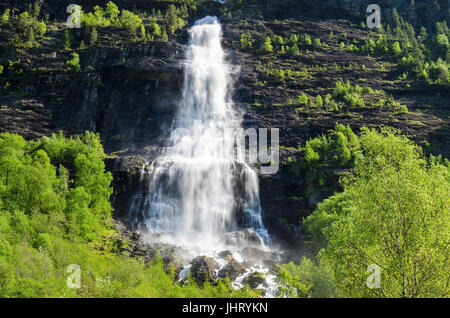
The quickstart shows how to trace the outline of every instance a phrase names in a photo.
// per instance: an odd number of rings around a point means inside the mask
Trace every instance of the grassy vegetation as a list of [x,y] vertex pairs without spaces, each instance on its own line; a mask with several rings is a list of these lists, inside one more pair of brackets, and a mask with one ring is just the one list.
[[[197,1],[185,0],[178,6],[169,3],[165,12],[153,10],[151,13],[138,11],[133,12],[125,9],[119,9],[117,5],[110,1],[103,7],[96,5],[91,12],[80,11],[80,19],[83,35],[83,48],[98,42],[98,29],[107,28],[122,29],[127,31],[127,36],[122,37],[121,41],[167,41],[169,36],[174,34],[180,29],[186,25],[188,16],[197,10]],[[18,50],[31,48],[39,46],[49,28],[53,29],[62,30],[61,43],[64,49],[74,48],[73,35],[75,31],[56,21],[49,21],[48,15],[44,16],[40,13],[40,7],[37,1],[28,10],[19,14],[11,15],[11,11],[8,7],[0,16],[0,25],[2,29],[9,30],[12,34],[9,44]],[[81,45],[78,41],[77,47]]]
[[[277,280],[281,287],[278,296],[305,297],[448,297],[448,263],[450,175],[449,161],[436,157],[423,155],[420,146],[390,128],[363,129],[359,137],[348,125],[336,124],[334,128],[291,150],[301,153],[296,159],[289,158],[287,164],[309,187],[304,193],[315,191],[314,187],[331,189],[337,192],[318,205],[313,214],[301,222],[302,237],[317,252],[315,256],[281,266]],[[248,289],[234,290],[226,278],[215,285],[180,284],[174,281],[174,271],[167,272],[159,257],[148,263],[120,251],[117,245],[118,238],[111,226],[111,175],[105,171],[103,150],[98,135],[90,133],[65,139],[61,134],[27,142],[18,135],[3,133],[0,137],[0,297],[259,297],[257,293]],[[432,31],[420,26],[415,29],[394,10],[378,32],[348,23],[353,35],[347,34],[342,28],[309,30],[297,19],[264,21],[264,28],[256,30],[253,24],[240,28],[229,44],[248,58],[250,72],[255,71],[254,88],[268,90],[260,97],[275,91],[277,100],[250,100],[250,104],[284,106],[299,117],[304,110],[311,122],[314,113],[322,113],[327,119],[345,115],[354,116],[373,108],[387,116],[409,113],[403,99],[414,87],[440,89],[449,85],[450,35],[446,22],[438,21]],[[7,8],[0,16],[0,26],[8,35],[8,46],[20,53],[30,53],[39,47],[61,58],[64,71],[81,72],[80,51],[90,47],[133,45],[138,42],[173,40],[200,10],[205,1],[185,0],[174,4],[167,1],[167,9],[146,11],[120,8],[110,0],[105,7],[96,6],[90,11],[82,11],[80,37],[62,21],[50,21],[48,16],[41,13],[37,1],[25,11],[14,14]],[[22,84],[33,68],[32,61],[22,58],[0,65],[1,95],[26,95]],[[244,7],[241,0],[232,0],[218,7],[223,22],[235,15],[243,15],[249,11],[260,20],[263,9]],[[372,263],[382,269],[381,289],[366,288],[367,267]],[[81,268],[81,289],[71,289],[66,285],[69,264],[78,264]],[[414,125],[424,128],[428,125],[419,118],[404,115],[406,130]],[[15,110],[7,100],[0,108],[4,112]],[[101,87],[103,78],[97,73],[95,84]],[[371,118],[363,118],[363,125],[371,124]]]
[[300,112],[304,107],[313,108],[322,108],[328,111],[334,111],[336,112],[369,107],[387,107],[399,113],[407,113],[408,111],[407,107],[398,102],[391,96],[388,97],[382,90],[375,90],[368,86],[351,85],[350,81],[344,82],[338,79],[332,92],[324,96],[318,95],[316,97],[310,96],[304,93],[295,99],[289,99],[286,104],[296,106]]
[[254,32],[254,36],[251,32],[241,33],[239,43],[235,42],[233,43],[234,47],[244,52],[249,52],[259,54],[267,54],[272,53],[281,56],[289,57],[290,56],[299,56],[301,53],[300,48],[306,50],[320,47],[324,45],[319,38],[315,38],[313,43],[311,38],[307,33],[300,36],[293,34],[289,36],[276,35],[271,29],[267,34],[261,34]]
[[450,46],[449,41],[450,33],[446,21],[436,22],[435,33],[428,33],[423,25],[418,32],[407,22],[394,9],[391,17],[389,23],[383,26],[377,34],[371,34],[362,46],[361,51],[368,54],[375,55],[390,55],[399,60],[406,74],[412,77],[416,77],[427,81],[431,84],[450,84],[450,74],[448,70],[450,62]]
[[35,6],[30,12],[26,11],[14,16],[11,16],[9,7],[5,10],[0,17],[0,24],[2,28],[12,29],[13,33],[9,42],[13,46],[19,48],[28,49],[39,45],[38,42],[44,35],[46,33],[47,27],[44,21],[38,18],[40,10],[39,6]]
[[[158,258],[149,263],[119,252],[116,234],[111,227],[111,207],[109,200],[112,190],[110,185],[112,178],[110,173],[105,171],[103,160],[105,156],[98,134],[88,133],[72,138],[66,138],[59,134],[28,142],[18,135],[6,133],[0,135],[0,297],[226,297],[255,297],[259,295],[248,290],[233,290],[227,278],[214,286],[207,284],[199,288],[193,281],[182,285],[174,281],[174,271],[165,272],[162,261]],[[69,264],[77,264],[81,270],[81,288],[68,288],[67,280],[71,273],[66,271]]]
[[[316,164],[320,162],[347,165],[351,161],[352,171],[340,180],[343,190],[320,203],[314,213],[302,221],[318,253],[313,260],[303,259],[299,265],[291,264],[282,266],[280,278],[284,285],[283,293],[303,296],[310,295],[325,297],[339,296],[344,297],[449,297],[448,281],[450,277],[447,268],[449,256],[450,167],[449,161],[434,156],[426,157],[421,154],[420,147],[391,129],[376,130],[364,129],[359,139],[347,127],[339,126],[329,135],[307,141],[304,160],[308,163]],[[381,287],[372,289],[366,287],[368,265],[380,266],[381,274]]]

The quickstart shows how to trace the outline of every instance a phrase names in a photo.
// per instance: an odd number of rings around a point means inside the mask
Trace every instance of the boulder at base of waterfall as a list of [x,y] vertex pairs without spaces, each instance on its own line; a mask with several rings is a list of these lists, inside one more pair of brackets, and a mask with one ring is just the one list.
[[279,268],[280,263],[272,260],[263,260],[263,264],[268,268],[271,274],[277,275],[280,271],[280,266]]
[[253,273],[252,273],[243,280],[243,283],[247,285],[251,288],[254,289],[258,287],[259,285],[263,284],[263,286],[266,285],[266,281],[263,273],[255,272]]
[[191,265],[190,272],[192,277],[199,285],[203,285],[206,281],[213,282],[216,278],[216,269],[220,267],[217,262],[212,258],[205,256],[199,256],[191,261]]
[[224,267],[219,270],[218,275],[219,278],[224,278],[228,276],[231,281],[233,281],[239,276],[243,274],[246,270],[244,266],[234,259],[231,259]]
[[250,229],[244,229],[244,230],[226,233],[225,236],[225,243],[229,245],[242,246],[248,245],[251,246],[263,246],[264,244],[263,240],[261,238],[254,230]]
[[180,277],[179,275],[181,271],[183,268],[182,264],[178,261],[174,255],[169,255],[164,257],[163,256],[162,260],[164,264],[164,271],[165,269],[166,273],[170,273],[172,269],[173,268],[175,276],[174,277],[174,281],[178,281]]
[[252,260],[245,259],[244,261],[243,259],[242,265],[247,268],[249,269],[249,268],[253,267],[256,263]]
[[252,261],[256,262],[261,263],[264,261],[269,260],[276,261],[278,256],[274,253],[269,251],[265,251],[261,249],[254,247],[246,247],[241,250],[240,254],[241,254],[243,258],[252,260]]
[[171,258],[173,257],[174,258],[181,263],[185,263],[192,259],[194,256],[187,250],[181,247],[167,243],[157,242],[158,243],[153,243],[149,244],[151,252],[156,255],[158,255],[163,259],[167,257]]
[[229,250],[225,250],[223,251],[222,251],[218,253],[218,257],[222,259],[231,259],[232,257],[232,252]]

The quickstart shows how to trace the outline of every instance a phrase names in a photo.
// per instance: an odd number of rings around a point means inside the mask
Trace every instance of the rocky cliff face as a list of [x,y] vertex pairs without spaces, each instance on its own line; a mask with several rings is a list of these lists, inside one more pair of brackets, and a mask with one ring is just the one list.
[[[386,13],[391,12],[394,7],[414,26],[423,25],[433,28],[433,21],[448,19],[448,11],[450,8],[450,0],[432,0],[426,1],[418,0],[414,1],[414,7],[411,6],[411,0],[379,0],[375,2],[371,0],[325,0],[321,1],[299,0],[261,0],[259,5],[255,7],[260,7],[265,14],[272,17],[302,17],[306,18],[312,16],[330,18],[360,18],[365,16],[367,6],[373,3],[380,5],[382,12]],[[147,10],[158,9],[163,10],[171,4],[179,5],[178,1],[138,0],[123,0],[119,1],[115,1],[121,8]],[[66,17],[66,7],[74,1],[68,0],[41,0],[42,6],[42,10],[49,13],[53,17]],[[92,0],[80,0],[76,2],[86,10],[90,9],[97,5],[104,6],[109,0],[94,1]],[[28,5],[28,1],[4,0],[0,5],[4,7],[14,7],[22,9],[26,9]],[[205,1],[199,7],[201,15],[205,9],[214,10],[217,6],[215,0]],[[250,4],[254,6],[255,0]],[[245,6],[246,1],[242,1]]]
[[[2,131],[16,131],[29,138],[45,135],[52,131],[62,130],[70,134],[76,134],[87,130],[100,132],[108,154],[117,151],[132,151],[143,152],[144,148],[159,144],[163,138],[171,121],[180,90],[182,79],[181,61],[183,56],[183,48],[181,44],[152,42],[147,44],[130,45],[117,48],[95,47],[80,51],[82,73],[67,72],[64,68],[62,53],[51,56],[32,56],[25,54],[19,56],[21,65],[26,73],[17,91],[1,97],[1,103],[10,107],[2,111],[0,126]],[[31,57],[30,64],[38,65],[44,59],[48,57],[50,69],[41,68],[37,71],[32,71],[25,61]],[[53,69],[59,64],[62,69]]]
[[326,18],[361,18],[366,16],[366,10],[369,5],[375,3],[379,5],[382,11],[382,18],[387,16],[385,14],[391,12],[394,8],[406,18],[413,26],[424,25],[428,28],[432,29],[434,25],[433,21],[448,19],[448,11],[450,8],[450,1],[446,0],[440,0],[436,1],[437,6],[431,1],[415,1],[414,7],[411,6],[411,0],[381,0],[377,1],[367,0],[335,0],[313,1],[305,1],[294,0],[290,1],[282,1],[283,5],[279,5],[278,1],[272,1],[272,7],[268,12],[273,15],[281,17],[291,16],[295,17],[302,16],[307,18],[312,16]]
[[[100,132],[106,151],[112,156],[107,161],[107,168],[114,173],[114,190],[113,201],[117,217],[126,218],[132,196],[142,188],[140,172],[144,162],[154,160],[164,145],[180,95],[183,78],[182,68],[185,38],[182,33],[178,38],[165,42],[123,42],[118,45],[101,45],[79,50],[82,72],[78,74],[68,70],[65,63],[70,53],[54,49],[55,44],[49,39],[40,47],[21,53],[3,52],[0,63],[6,65],[10,59],[18,61],[15,74],[8,74],[13,89],[0,97],[0,131],[16,132],[28,138],[36,138],[61,130],[68,134],[76,134],[88,130]],[[266,56],[238,52],[233,46],[243,32],[256,31],[262,34],[269,29],[286,36],[293,30],[300,33],[304,32],[329,42],[330,47],[339,45],[338,41],[358,41],[364,38],[365,32],[345,21],[320,21],[313,17],[311,21],[280,23],[273,20],[255,19],[242,20],[235,18],[225,24],[224,41],[233,64],[240,65],[240,73],[235,76],[235,95],[236,107],[244,111],[244,127],[280,127],[281,161],[301,157],[298,145],[331,129],[336,122],[348,124],[356,130],[363,126],[388,125],[402,129],[418,141],[432,137],[445,146],[449,136],[444,127],[447,122],[431,114],[413,113],[396,116],[379,109],[365,109],[347,113],[319,112],[296,112],[294,107],[277,105],[305,91],[314,96],[333,86],[337,78],[347,79],[370,78],[372,88],[384,90],[400,99],[409,109],[434,110],[449,104],[448,95],[437,86],[436,91],[421,92],[418,86],[413,94],[408,90],[399,89],[393,83],[401,73],[394,65],[391,72],[379,72],[376,68],[389,61],[349,53],[324,50],[306,53],[294,60],[282,61]],[[308,173],[294,174],[291,166],[282,164],[277,174],[260,178],[260,190],[266,228],[282,243],[296,243],[301,235],[300,220],[309,214],[319,202],[337,190],[338,170],[323,171],[335,185],[323,187],[312,181]],[[360,17],[370,0],[342,0],[338,1],[293,1],[290,7],[272,6],[268,13],[273,16],[299,15],[321,17],[330,13],[341,16]],[[295,85],[261,87],[256,83],[262,79],[257,63],[274,63],[274,67],[308,69],[313,73],[314,78],[306,78]],[[412,22],[425,24],[436,11],[416,9],[409,16]],[[410,0],[385,0],[379,2],[383,9],[396,8],[408,11]],[[45,1],[44,9],[64,16],[64,8],[70,1]],[[153,8],[156,1],[119,1],[122,7]],[[335,63],[341,70],[313,70],[316,65],[330,65]],[[118,30],[100,30],[100,36],[107,36]],[[449,1],[440,1],[442,11],[449,9]],[[98,1],[79,1],[81,5],[90,6]],[[327,39],[331,31],[341,37],[331,40]],[[49,36],[60,36],[60,31],[49,30]],[[442,94],[440,101],[434,98],[436,94]]]

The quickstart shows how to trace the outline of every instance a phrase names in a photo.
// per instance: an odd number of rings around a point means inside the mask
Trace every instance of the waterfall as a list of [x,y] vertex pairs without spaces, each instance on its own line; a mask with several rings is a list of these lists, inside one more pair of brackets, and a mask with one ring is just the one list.
[[189,44],[185,53],[183,94],[176,113],[167,147],[161,155],[152,163],[148,172],[149,190],[145,195],[137,194],[130,210],[132,216],[142,215],[145,222],[139,221],[148,231],[168,235],[178,242],[193,244],[207,248],[214,248],[222,244],[225,233],[245,228],[253,228],[266,243],[270,240],[262,223],[257,174],[244,162],[236,158],[236,153],[242,150],[236,140],[236,128],[240,128],[241,119],[233,109],[233,103],[230,97],[230,67],[225,60],[225,54],[221,44],[221,26],[217,18],[208,16],[196,22],[189,30]]

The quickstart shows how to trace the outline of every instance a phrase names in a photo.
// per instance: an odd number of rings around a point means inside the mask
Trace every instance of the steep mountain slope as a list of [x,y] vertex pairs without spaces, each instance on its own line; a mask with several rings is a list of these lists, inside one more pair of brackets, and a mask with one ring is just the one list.
[[[241,68],[235,79],[235,106],[245,111],[245,127],[280,127],[281,168],[277,175],[260,178],[261,195],[265,222],[269,230],[282,243],[297,244],[301,236],[301,218],[309,215],[318,203],[338,189],[338,181],[342,167],[322,167],[326,182],[321,183],[309,172],[295,164],[302,158],[305,142],[334,128],[336,123],[347,124],[357,133],[361,127],[393,126],[406,133],[432,153],[449,156],[448,106],[450,102],[448,84],[431,84],[408,77],[399,59],[391,54],[375,55],[362,51],[365,40],[374,36],[374,32],[361,26],[368,1],[322,1],[317,5],[309,1],[281,1],[265,7],[266,1],[251,1],[241,7],[231,1],[225,11],[218,3],[200,1],[196,11],[190,10],[186,23],[205,13],[222,14],[224,43],[229,53],[228,59]],[[97,27],[98,41],[90,45],[92,28],[70,29],[71,44],[64,49],[67,28],[64,23],[68,1],[43,1],[41,15],[49,14],[46,33],[30,48],[13,48],[9,42],[14,32],[3,26],[0,35],[2,49],[0,63],[5,68],[0,80],[2,91],[0,99],[0,131],[16,132],[27,138],[37,138],[60,130],[70,135],[90,130],[100,133],[106,152],[112,155],[107,164],[114,174],[114,199],[117,217],[125,216],[129,207],[130,197],[139,186],[139,172],[144,161],[153,159],[160,151],[168,132],[182,86],[182,62],[186,39],[185,28],[178,28],[166,41],[159,38],[143,39],[132,35],[121,27]],[[431,31],[435,22],[447,18],[449,5],[447,1],[439,1],[440,9],[423,10],[422,2],[411,8],[410,1],[381,1],[384,12],[391,12],[394,7],[414,26],[425,26]],[[148,35],[151,29],[149,17],[152,11],[166,10],[172,1],[118,1],[119,8],[134,9],[142,15]],[[355,99],[327,107],[323,102],[329,94],[333,97],[338,81],[372,89],[364,93],[353,95]],[[74,71],[67,63],[74,52],[78,52],[81,72]],[[8,1],[7,6],[27,9],[27,3]],[[98,1],[80,1],[87,13]],[[267,37],[271,39],[272,50],[261,51]],[[290,52],[294,48],[291,36],[296,36],[298,54]],[[167,22],[163,14],[156,19],[161,25]],[[351,103],[360,104],[363,99],[364,107],[346,107]],[[253,46],[244,45],[242,35]],[[317,105],[319,95],[323,105]],[[272,41],[281,38],[283,42]]]

